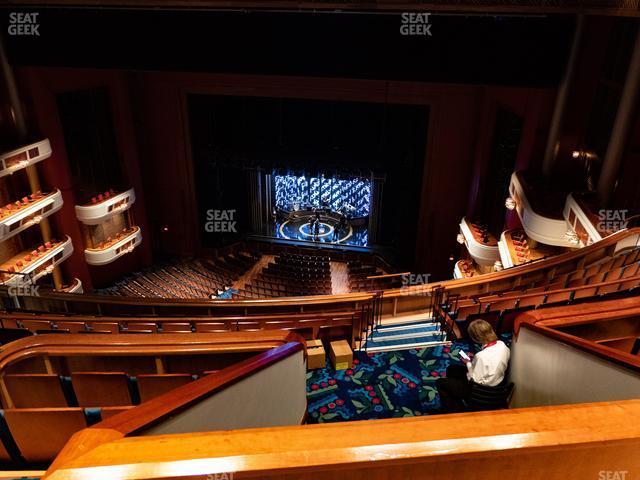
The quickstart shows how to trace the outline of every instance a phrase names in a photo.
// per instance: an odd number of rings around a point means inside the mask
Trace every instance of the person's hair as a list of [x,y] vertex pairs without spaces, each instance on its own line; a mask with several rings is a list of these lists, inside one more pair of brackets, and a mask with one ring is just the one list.
[[468,328],[468,332],[472,340],[477,343],[482,344],[486,344],[497,340],[497,336],[495,332],[490,324],[484,320],[479,319],[471,322]]

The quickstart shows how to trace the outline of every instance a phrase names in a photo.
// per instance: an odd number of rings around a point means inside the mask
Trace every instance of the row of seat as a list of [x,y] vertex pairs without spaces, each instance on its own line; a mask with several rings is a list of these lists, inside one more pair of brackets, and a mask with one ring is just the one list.
[[[123,372],[75,372],[67,376],[52,374],[24,373],[18,374],[6,374],[2,377],[5,387],[5,393],[11,401],[11,405],[3,404],[14,408],[87,407],[127,406],[142,403],[162,394],[193,381],[198,376],[186,373],[160,374],[142,374],[130,376]],[[206,375],[215,371],[204,371],[199,374]]]
[[128,317],[99,317],[72,315],[9,313],[0,311],[0,323],[2,327],[0,339],[3,343],[33,334],[64,333],[100,334],[137,333],[158,333],[162,334],[189,333],[209,333],[281,329],[295,331],[307,338],[317,338],[321,331],[327,331],[336,327],[350,328],[357,319],[359,312],[347,310],[327,313],[308,313],[263,315],[259,316],[215,317],[192,319],[186,317],[182,319],[141,317],[137,320],[132,320]]
[[66,444],[73,434],[81,430],[133,407],[120,407],[84,408],[79,407],[67,408],[46,408],[8,409],[0,410],[0,463],[12,467],[24,468],[25,464],[31,466],[38,465],[47,466]]
[[367,277],[382,275],[386,272],[372,265],[364,265],[360,262],[348,262],[349,289],[353,292],[391,289],[400,287],[402,283],[401,277],[388,277],[372,279]]
[[570,272],[548,276],[543,280],[525,287],[495,292],[471,295],[462,298],[453,297],[443,302],[443,307],[447,310],[446,314],[457,323],[460,332],[466,331],[465,325],[477,318],[482,318],[490,322],[500,332],[512,332],[514,316],[526,309],[554,306],[587,300],[607,295],[627,295],[640,293],[640,248],[623,252],[612,257],[603,258]]
[[144,297],[175,298],[208,298],[229,287],[254,265],[258,258],[244,253],[238,253],[214,260],[195,260],[170,263],[135,273],[117,283],[112,287],[97,291],[104,294]]
[[235,298],[262,298],[300,296],[325,295],[331,294],[332,290],[331,270],[329,261],[329,257],[298,254],[285,254],[280,256],[276,256],[258,275],[245,285],[243,289],[236,294]]

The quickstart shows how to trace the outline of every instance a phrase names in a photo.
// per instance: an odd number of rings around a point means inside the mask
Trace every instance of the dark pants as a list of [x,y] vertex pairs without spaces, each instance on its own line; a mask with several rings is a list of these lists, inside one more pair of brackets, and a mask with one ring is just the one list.
[[468,371],[466,366],[462,365],[452,365],[447,368],[446,374],[446,378],[441,378],[437,380],[436,384],[440,397],[442,411],[451,413],[465,411],[465,406],[463,401],[469,399],[471,391],[471,384],[466,375]]

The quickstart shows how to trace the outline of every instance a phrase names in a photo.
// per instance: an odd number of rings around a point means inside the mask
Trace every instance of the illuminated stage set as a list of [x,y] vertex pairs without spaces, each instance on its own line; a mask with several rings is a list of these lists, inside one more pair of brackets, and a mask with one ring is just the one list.
[[325,176],[283,175],[273,174],[270,181],[272,192],[272,233],[275,237],[290,240],[301,240],[348,245],[367,246],[369,241],[368,235],[370,223],[376,221],[372,211],[372,200],[379,195],[379,191],[374,193],[376,182],[369,178],[356,177],[350,178]]

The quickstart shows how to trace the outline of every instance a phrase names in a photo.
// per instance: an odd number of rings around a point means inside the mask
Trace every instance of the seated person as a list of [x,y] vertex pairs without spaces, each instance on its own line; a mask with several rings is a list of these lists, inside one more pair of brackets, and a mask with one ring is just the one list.
[[504,342],[500,341],[490,324],[483,320],[475,320],[468,327],[469,336],[474,342],[482,345],[481,351],[476,354],[472,361],[460,357],[465,365],[452,365],[447,368],[446,378],[438,378],[437,385],[440,396],[442,410],[448,412],[464,411],[464,402],[470,398],[472,383],[491,387],[499,385],[503,382],[508,366],[511,352]]

